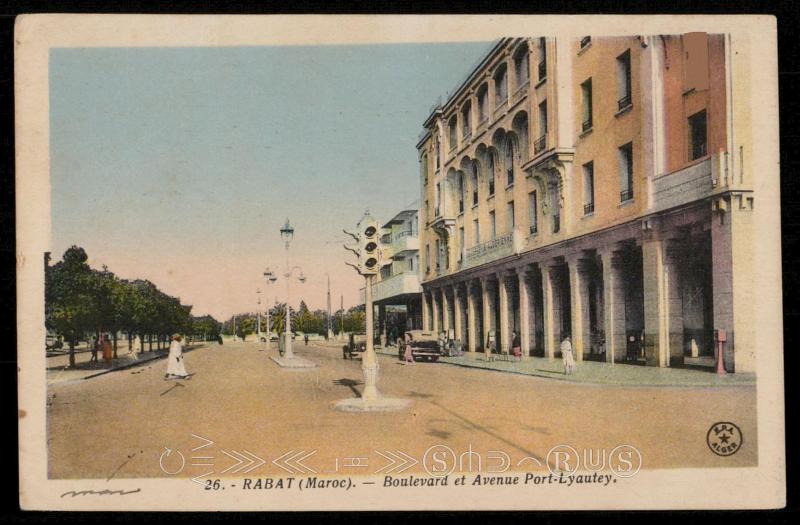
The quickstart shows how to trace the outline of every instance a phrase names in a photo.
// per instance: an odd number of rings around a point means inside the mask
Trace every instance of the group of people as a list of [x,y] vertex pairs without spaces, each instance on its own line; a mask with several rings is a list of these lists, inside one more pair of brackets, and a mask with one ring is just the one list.
[[96,336],[92,336],[91,349],[90,347],[91,353],[90,362],[98,363],[98,354],[102,353],[102,357],[106,365],[110,366],[113,358],[113,346],[109,334],[101,334],[100,339]]

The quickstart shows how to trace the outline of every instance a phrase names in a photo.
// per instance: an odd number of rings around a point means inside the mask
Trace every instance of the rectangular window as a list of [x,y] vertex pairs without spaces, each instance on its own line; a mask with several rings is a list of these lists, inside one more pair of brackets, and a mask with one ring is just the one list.
[[494,159],[493,155],[489,154],[488,156],[487,163],[488,189],[488,195],[490,196],[494,195],[495,191],[495,178]]
[[462,135],[465,139],[471,136],[472,127],[471,120],[471,105],[468,101],[462,110],[462,125],[463,127],[462,131]]
[[546,79],[547,73],[546,46],[546,41],[544,37],[540,37],[538,43],[538,54],[539,58],[538,71],[538,78],[540,82]]
[[481,241],[480,236],[480,228],[478,219],[474,219],[473,221],[475,245],[479,245]]
[[488,84],[483,84],[479,89],[477,95],[478,110],[479,122],[482,122],[488,118]]
[[414,271],[414,257],[409,257],[408,259],[409,271],[412,272]]
[[592,79],[590,78],[581,84],[583,113],[582,124],[582,132],[586,132],[592,128],[592,116],[593,112],[592,105]]
[[459,189],[458,187],[459,209],[459,213],[462,213],[464,210],[464,199],[465,191],[463,174],[458,175],[458,183]]
[[514,201],[509,201],[507,206],[507,210],[508,226],[509,231],[513,231],[515,224],[515,212]]
[[529,192],[529,232],[531,235],[537,233],[538,229],[538,210],[537,195],[536,191]]
[[707,120],[706,111],[702,110],[688,118],[689,142],[689,161],[703,157],[707,155]]
[[449,122],[449,147],[451,151],[455,149],[457,145],[457,119],[454,115]]
[[619,148],[619,162],[620,184],[620,201],[623,202],[632,200],[634,196],[633,189],[633,164],[632,143],[629,143]]
[[421,163],[421,170],[423,182],[423,186],[426,186],[428,183],[428,158],[427,154],[422,156]]
[[435,192],[435,210],[434,212],[436,217],[440,216],[441,208],[440,210],[441,202],[441,183],[437,183],[436,185]]
[[435,269],[438,274],[441,270],[441,249],[440,240],[437,239],[435,242],[435,250],[436,258]]
[[459,262],[463,261],[465,257],[466,244],[465,243],[465,231],[463,226],[459,228],[459,254],[460,252]]
[[490,239],[495,241],[497,232],[496,229],[496,218],[495,211],[490,211],[489,215],[490,221],[490,231],[491,235]]
[[430,273],[431,266],[430,251],[430,245],[426,244],[425,249],[426,274]]
[[545,150],[547,146],[547,133],[548,129],[547,120],[547,101],[545,100],[539,104],[538,109],[539,116],[538,120],[539,132],[539,137],[534,144],[534,154],[538,154]]
[[629,49],[617,57],[618,96],[618,110],[622,110],[632,105],[631,57]]
[[590,162],[583,165],[583,188],[584,210],[584,214],[587,215],[594,212],[594,175],[593,162]]

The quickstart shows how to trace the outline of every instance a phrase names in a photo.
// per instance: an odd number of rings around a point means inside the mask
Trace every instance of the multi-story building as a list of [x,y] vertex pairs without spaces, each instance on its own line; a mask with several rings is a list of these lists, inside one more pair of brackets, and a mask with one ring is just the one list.
[[379,329],[375,332],[382,334],[389,343],[394,342],[392,336],[399,337],[407,330],[421,328],[422,319],[421,308],[421,290],[419,275],[419,245],[418,210],[414,207],[401,211],[382,227],[381,240],[384,245],[390,247],[392,258],[392,264],[382,267],[373,287],[373,303],[379,312],[375,319]]
[[726,331],[724,361],[728,371],[754,371],[754,334],[751,311],[752,290],[746,281],[753,261],[751,219],[754,199],[750,154],[748,46],[727,35],[690,34],[609,38],[507,38],[499,41],[453,93],[429,114],[418,147],[421,165],[420,254],[423,327],[435,331],[452,330],[471,352],[486,351],[490,333],[496,338],[497,351],[507,353],[515,331],[520,336],[524,356],[558,356],[560,341],[569,334],[578,359],[640,363],[657,366],[714,366],[715,329]]

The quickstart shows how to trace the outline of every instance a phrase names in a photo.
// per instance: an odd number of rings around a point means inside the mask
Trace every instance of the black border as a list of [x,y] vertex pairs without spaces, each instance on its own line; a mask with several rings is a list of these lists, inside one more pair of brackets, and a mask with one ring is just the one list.
[[[784,318],[785,367],[785,397],[788,416],[796,394],[790,375],[797,367],[796,346],[800,339],[792,333],[800,318],[794,291],[800,289],[800,272],[794,271],[793,262],[800,240],[800,217],[796,204],[800,199],[800,180],[795,174],[800,168],[800,158],[795,157],[800,133],[794,123],[800,101],[795,95],[800,79],[796,35],[800,30],[800,5],[789,2],[768,3],[755,1],[713,2],[693,0],[672,0],[668,2],[589,0],[558,1],[552,0],[490,0],[441,2],[401,1],[390,2],[304,0],[275,2],[193,0],[174,0],[163,2],[132,0],[117,2],[64,0],[47,2],[0,0],[0,94],[2,123],[0,129],[0,258],[5,270],[0,276],[0,341],[6,343],[0,351],[0,375],[7,420],[17,420],[16,366],[15,235],[13,101],[13,28],[15,15],[26,13],[119,13],[180,14],[293,14],[298,13],[353,14],[670,14],[767,14],[776,16],[778,24],[779,74],[781,137],[781,198]],[[566,518],[584,522],[601,519],[616,522],[639,518],[673,523],[677,520],[705,523],[726,522],[738,518],[762,520],[767,523],[784,523],[797,511],[794,484],[797,461],[794,419],[787,416],[787,508],[769,511],[681,511],[640,513],[616,511],[602,514],[591,512],[538,512],[535,516],[518,512],[465,513],[461,512],[423,513],[288,513],[279,517],[293,521],[304,520],[337,524],[354,519],[369,521],[380,518],[386,525],[413,519],[476,520],[494,522],[533,519],[545,524]],[[0,491],[0,521],[38,522],[50,519],[90,521],[113,519],[123,521],[164,517],[158,513],[20,512],[18,501],[18,472],[9,466],[18,466],[16,425],[7,425],[5,433],[4,490]],[[277,516],[266,513],[171,513],[166,516],[173,522],[235,520]],[[725,487],[707,487],[710,500]]]

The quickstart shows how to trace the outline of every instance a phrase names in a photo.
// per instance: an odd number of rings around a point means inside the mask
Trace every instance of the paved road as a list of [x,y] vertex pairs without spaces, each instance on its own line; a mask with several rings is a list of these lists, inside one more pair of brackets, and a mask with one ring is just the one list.
[[[164,381],[164,360],[82,381],[50,385],[48,393],[50,476],[58,478],[99,477],[164,477],[158,461],[166,446],[183,453],[187,463],[178,475],[192,477],[236,466],[235,453],[246,451],[268,461],[264,466],[246,459],[227,473],[254,467],[247,476],[280,475],[303,470],[302,464],[318,472],[373,473],[392,462],[374,451],[400,451],[419,461],[432,446],[444,445],[460,455],[471,447],[487,460],[490,451],[504,451],[514,464],[528,457],[527,467],[544,460],[553,446],[565,443],[577,449],[611,449],[623,443],[635,445],[642,452],[644,468],[754,465],[756,461],[756,395],[754,387],[722,388],[680,387],[637,388],[587,385],[431,363],[402,366],[395,357],[381,356],[380,388],[385,394],[412,399],[411,408],[399,413],[352,414],[332,410],[333,401],[354,396],[361,388],[360,361],[343,360],[337,347],[295,345],[297,354],[321,364],[319,368],[304,371],[281,369],[267,357],[276,350],[261,351],[255,342],[202,346],[186,354],[186,367],[194,375],[190,381]],[[706,435],[713,422],[733,421],[745,435],[745,445],[736,455],[719,458],[707,448]],[[301,465],[283,462],[277,459],[290,451],[300,452]],[[178,453],[164,459],[166,470],[179,470]],[[406,474],[422,470],[408,460]],[[191,434],[212,440],[214,444],[190,451],[208,443]],[[365,467],[352,466],[358,456]],[[192,455],[211,459],[191,460]]]

